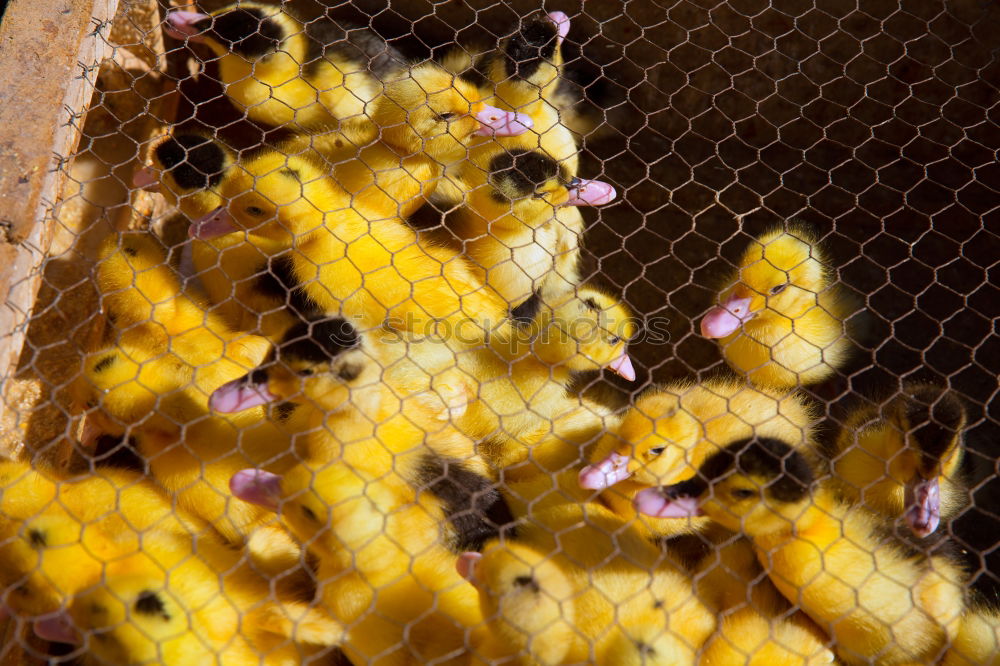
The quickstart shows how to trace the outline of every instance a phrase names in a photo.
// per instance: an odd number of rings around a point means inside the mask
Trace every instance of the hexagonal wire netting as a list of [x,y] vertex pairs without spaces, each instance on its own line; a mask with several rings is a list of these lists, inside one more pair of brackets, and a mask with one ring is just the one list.
[[[9,663],[324,663],[827,663],[983,663],[1000,649],[996,570],[998,295],[996,288],[1000,71],[996,3],[791,0],[555,3],[385,1],[173,5],[124,1],[108,37],[114,56],[102,66],[77,153],[59,157],[67,183],[52,212],[56,228],[17,372],[5,380],[5,445],[17,462],[3,470],[1,554]],[[534,126],[518,138],[470,138],[483,104],[529,114]],[[429,321],[482,321],[499,301],[494,333],[443,344],[421,327]],[[834,367],[797,382],[758,370],[799,356]],[[563,218],[567,201],[607,196],[606,188],[575,177],[613,184],[616,200]],[[754,239],[791,222],[791,245],[760,247]],[[512,330],[532,343],[516,351],[493,342]],[[330,72],[360,62],[355,84]],[[771,348],[760,358],[740,344],[755,339]],[[625,303],[638,330],[621,325]],[[140,190],[159,178],[161,195]],[[391,309],[412,296],[420,307]]]

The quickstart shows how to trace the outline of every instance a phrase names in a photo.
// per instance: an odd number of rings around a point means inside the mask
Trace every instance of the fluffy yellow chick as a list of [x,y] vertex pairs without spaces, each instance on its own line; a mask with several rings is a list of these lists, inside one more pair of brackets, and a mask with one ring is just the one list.
[[897,664],[930,663],[941,657],[949,641],[957,635],[964,606],[964,573],[945,556],[928,556],[888,537],[876,518],[856,506],[839,501],[831,488],[818,484],[813,465],[802,450],[777,438],[759,437],[738,441],[706,458],[693,479],[660,488],[648,489],[635,496],[639,511],[662,518],[680,518],[702,513],[726,528],[750,537],[760,562],[779,591],[831,636],[837,656],[846,664]]
[[[562,209],[567,207],[604,205],[616,197],[615,189],[605,182],[579,179],[567,167],[544,151],[531,148],[532,136],[517,137],[520,145],[514,145],[511,140],[492,142],[473,150],[469,159],[450,173],[467,191],[463,207],[449,219],[449,230],[461,240],[462,249],[484,281],[488,283],[512,306],[520,304],[537,292],[544,298],[565,293],[579,282],[579,243],[568,249],[559,245],[565,234]],[[578,239],[582,234],[582,222],[576,230]]]
[[457,569],[478,591],[482,616],[487,624],[488,631],[485,640],[473,648],[472,663],[490,663],[503,658],[522,657],[517,663],[535,663],[546,666],[563,663],[575,637],[574,588],[569,579],[552,559],[528,546],[512,542],[493,544],[482,553],[466,552],[458,556]]
[[[350,628],[343,647],[351,659],[381,663],[424,663],[432,659],[446,659],[464,646],[467,632],[479,622],[475,595],[464,587],[453,568],[454,552],[478,546],[509,520],[504,504],[475,454],[473,442],[446,426],[445,402],[432,400],[395,379],[412,380],[416,370],[393,367],[390,357],[412,364],[406,353],[411,350],[415,359],[426,359],[414,343],[407,346],[394,335],[392,341],[380,342],[371,334],[362,336],[343,318],[306,322],[288,332],[272,363],[218,390],[212,398],[216,409],[227,411],[273,399],[296,399],[313,408],[314,423],[310,440],[311,459],[281,477],[258,470],[246,470],[234,476],[230,485],[236,497],[280,512],[285,523],[320,559],[320,591],[331,614]],[[433,384],[430,373],[423,383],[425,390]]]
[[[656,663],[695,664],[695,655],[715,627],[715,618],[694,592],[691,579],[665,562],[660,548],[600,504],[563,501],[529,512],[519,518],[513,544],[489,545],[484,552],[490,557],[495,549],[514,548],[513,555],[500,560],[513,571],[488,572],[481,578],[474,573],[478,566],[474,557],[464,554],[460,567],[480,590],[484,613],[500,646],[517,653],[525,651],[533,657],[542,653],[553,663],[581,663],[595,660],[599,663],[629,663],[628,653],[647,651],[635,644],[645,642],[658,655]],[[523,604],[540,606],[539,613],[555,616],[559,607],[572,606],[571,612],[561,613],[562,622],[570,627],[554,626],[550,636],[516,638],[512,631],[541,621],[539,617],[518,617],[519,605],[504,609],[499,617],[492,606],[496,604],[496,584],[515,574],[514,581],[535,567],[536,584],[555,599],[524,597]],[[547,573],[554,565],[569,582],[571,593],[566,595],[563,582]],[[490,651],[496,643],[486,642],[484,650]],[[524,486],[510,488],[512,496]],[[566,643],[550,645],[550,640]]]
[[942,520],[947,521],[969,503],[969,490],[962,472],[963,432],[967,423],[967,414],[960,398],[947,388],[922,383],[906,382],[898,394],[884,402],[855,410],[849,414],[835,443],[832,468],[841,493],[852,502],[857,502],[894,520],[901,517],[916,536],[923,538],[935,532]]
[[142,552],[108,563],[102,581],[74,597],[66,614],[35,623],[35,631],[44,638],[78,644],[101,663],[132,664],[150,663],[290,666],[301,663],[324,648],[337,644],[343,635],[343,627],[318,610],[275,593],[272,587],[249,566],[237,551],[199,547],[195,555],[190,542],[151,535],[143,543]]
[[320,126],[363,115],[366,105],[381,92],[381,85],[405,64],[403,57],[370,29],[347,23],[339,23],[325,16],[306,22],[279,6],[250,2],[241,2],[206,14],[175,9],[167,14],[166,31],[176,38],[207,45],[214,53],[225,93],[238,109],[254,120],[275,126],[290,125],[300,128]]
[[794,611],[788,601],[778,592],[758,562],[752,544],[746,539],[712,524],[702,535],[710,549],[697,564],[692,575],[697,584],[698,597],[715,610],[719,618],[719,628],[703,649],[700,663],[704,666],[724,666],[730,664],[803,666],[834,663],[835,655],[827,646],[829,639],[802,611]]
[[724,357],[730,366],[756,384],[765,386],[790,387],[817,383],[829,377],[846,359],[852,346],[845,330],[844,320],[857,311],[853,303],[835,282],[817,240],[802,225],[775,228],[753,241],[739,260],[737,269],[727,281],[728,286],[720,293],[719,302],[701,321],[702,336],[718,340]]
[[123,286],[106,312],[118,322],[150,313],[149,303],[156,302],[152,321],[121,331],[116,345],[89,354],[83,361],[83,373],[73,387],[77,402],[91,412],[91,436],[100,431],[120,435],[132,433],[156,480],[176,497],[180,505],[216,526],[228,540],[242,545],[249,538],[255,554],[273,562],[279,570],[296,563],[299,549],[277,525],[266,525],[274,517],[252,506],[229,507],[228,481],[233,473],[250,465],[264,465],[281,472],[297,462],[289,439],[299,430],[299,418],[290,407],[279,408],[271,419],[262,407],[224,418],[210,412],[207,400],[215,388],[242,375],[262,361],[270,346],[264,338],[232,332],[219,317],[182,291],[175,277],[168,290],[160,279],[144,279],[145,274],[160,275],[165,269],[154,256],[162,252],[148,235],[130,234],[106,242],[109,252],[96,271],[100,286],[115,280]]
[[573,373],[606,368],[631,381],[635,379],[635,371],[627,351],[628,342],[635,335],[637,327],[629,309],[618,299],[597,288],[585,286],[564,296],[554,304],[540,303],[529,324],[519,331],[506,353],[515,361],[489,349],[458,356],[459,365],[478,383],[471,388],[473,398],[465,414],[455,419],[457,427],[474,439],[484,440],[479,448],[495,470],[504,469],[507,478],[521,477],[539,469],[556,470],[581,459],[579,437],[589,438],[612,417],[611,410],[592,401],[567,393],[567,386]]
[[102,537],[114,537],[118,554],[138,551],[143,535],[154,531],[186,537],[198,535],[207,540],[219,538],[207,525],[178,506],[158,487],[145,478],[130,471],[111,468],[98,468],[84,476],[72,476],[18,462],[1,462],[0,467],[0,559],[5,563],[0,569],[0,583],[9,590],[3,603],[21,614],[38,615],[56,610],[64,600],[100,577],[103,562],[111,560]]
[[1000,666],[1000,612],[994,609],[974,607],[967,610],[961,621],[961,626],[942,662],[942,666]]
[[690,529],[698,529],[708,522],[704,519],[690,521],[658,521],[636,515],[631,500],[644,489],[674,482],[689,477],[707,457],[733,441],[753,435],[782,437],[788,441],[806,442],[810,440],[814,419],[812,411],[801,395],[762,387],[756,388],[734,380],[714,379],[698,384],[682,381],[667,385],[641,396],[624,416],[620,424],[603,437],[590,456],[591,463],[580,470],[579,483],[584,489],[601,491],[601,500],[621,515],[639,520],[651,533],[661,536],[671,536]]

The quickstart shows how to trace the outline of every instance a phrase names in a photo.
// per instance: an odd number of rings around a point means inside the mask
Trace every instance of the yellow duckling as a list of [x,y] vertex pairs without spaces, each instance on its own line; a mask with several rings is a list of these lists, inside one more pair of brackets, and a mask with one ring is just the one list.
[[581,457],[579,437],[589,438],[612,417],[611,409],[566,392],[573,373],[606,368],[630,381],[635,380],[635,371],[626,348],[637,329],[635,318],[620,300],[595,287],[583,286],[552,304],[537,302],[538,309],[506,351],[513,361],[491,350],[458,355],[459,364],[476,382],[471,388],[473,398],[466,412],[455,420],[457,427],[474,439],[483,440],[480,451],[495,469],[504,469],[506,478],[518,478],[539,470],[556,470],[576,461]]
[[[472,151],[470,158],[450,173],[466,189],[465,204],[449,222],[449,230],[462,240],[462,250],[484,281],[492,286],[511,305],[520,304],[537,292],[544,298],[567,293],[579,282],[578,244],[569,252],[559,244],[563,237],[561,211],[566,207],[604,205],[617,196],[613,187],[600,181],[578,179],[565,165],[541,150],[531,149],[532,137],[524,135],[519,143],[525,147],[514,146],[511,140],[489,143]],[[582,223],[578,230],[582,236]]]
[[103,579],[75,596],[66,612],[35,623],[35,633],[49,640],[80,645],[100,663],[129,664],[200,664],[289,666],[302,663],[325,647],[336,645],[344,634],[342,626],[314,608],[275,593],[269,582],[247,565],[238,551],[203,548],[200,542],[195,555],[191,542],[152,534],[144,540],[141,552],[107,563]]
[[241,2],[206,14],[175,9],[167,14],[166,31],[176,38],[206,44],[217,57],[220,78],[226,94],[236,107],[254,120],[275,126],[292,125],[300,128],[320,126],[363,115],[366,105],[381,92],[381,85],[404,65],[404,57],[369,29],[348,23],[341,24],[325,16],[306,22],[277,6],[251,2]]
[[701,332],[705,337],[717,339],[727,364],[756,384],[765,386],[788,387],[817,383],[827,378],[846,360],[852,345],[845,332],[844,320],[856,312],[854,305],[834,282],[814,235],[798,224],[774,229],[752,242],[738,262],[738,268],[728,281],[729,286],[719,296],[719,303],[701,321]]
[[957,635],[964,606],[964,574],[945,556],[928,556],[886,536],[877,519],[855,506],[839,501],[832,490],[817,483],[813,465],[802,451],[779,439],[759,437],[738,441],[706,458],[693,479],[665,487],[644,490],[635,497],[637,508],[643,513],[663,518],[680,518],[702,513],[726,528],[750,537],[760,562],[779,591],[831,636],[837,656],[847,664],[897,664],[930,663],[940,658],[950,640]]
[[465,394],[438,381],[454,369],[454,356],[446,346],[430,339],[408,343],[388,330],[361,334],[345,319],[331,318],[301,323],[289,330],[276,349],[274,361],[217,390],[211,401],[217,411],[231,411],[273,400],[296,400],[312,411],[308,460],[282,477],[259,470],[246,470],[234,476],[230,485],[236,497],[279,512],[284,522],[319,558],[320,591],[330,613],[349,627],[343,650],[357,663],[416,664],[438,659],[452,663],[462,651],[469,632],[480,623],[475,594],[461,583],[453,566],[455,552],[480,546],[510,521],[508,510],[475,452],[475,444],[447,424],[450,416],[464,409]]
[[466,552],[460,555],[456,565],[459,573],[475,587],[479,595],[481,614],[487,624],[488,632],[483,642],[474,648],[472,663],[492,663],[503,658],[522,657],[517,663],[535,663],[546,666],[563,663],[576,634],[575,624],[574,589],[569,579],[551,558],[527,546],[513,542],[493,544],[482,553]]
[[942,666],[1000,666],[1000,612],[995,609],[973,607],[968,609],[962,619],[960,628],[942,662]]
[[116,553],[138,551],[143,535],[153,531],[187,537],[198,535],[208,541],[218,537],[206,524],[175,505],[165,493],[147,479],[130,471],[111,468],[98,468],[86,476],[71,476],[17,462],[1,462],[0,467],[0,539],[0,583],[9,590],[3,603],[22,615],[38,615],[55,611],[65,599],[100,577],[103,562],[108,560],[101,536],[113,536],[117,544]]
[[273,560],[278,569],[296,563],[299,550],[278,525],[267,525],[274,517],[254,506],[229,507],[228,478],[248,465],[263,465],[280,472],[297,462],[290,440],[305,422],[289,406],[277,408],[272,419],[262,407],[224,418],[210,412],[207,399],[218,386],[243,375],[262,361],[270,346],[264,338],[231,332],[222,321],[180,290],[174,278],[172,299],[160,279],[144,279],[145,274],[157,275],[163,272],[154,255],[159,249],[148,235],[132,234],[108,242],[111,252],[98,267],[98,284],[116,281],[131,286],[118,291],[107,313],[117,321],[130,321],[150,312],[149,303],[156,302],[151,321],[120,332],[118,343],[88,355],[83,362],[83,372],[73,388],[77,403],[89,409],[92,425],[85,445],[101,431],[119,435],[132,433],[156,480],[176,497],[181,506],[216,526],[228,541],[241,544],[249,537],[254,555]]
[[[507,315],[506,304],[477,278],[463,258],[448,249],[422,244],[414,231],[397,218],[380,213],[367,218],[351,205],[351,195],[333,184],[319,165],[303,157],[289,157],[271,150],[229,172],[219,189],[230,200],[229,207],[195,223],[197,229],[214,228],[219,219],[252,234],[250,252],[257,256],[266,245],[256,243],[256,238],[263,238],[273,247],[284,247],[283,253],[257,263],[243,263],[232,272],[226,260],[217,268],[229,278],[227,303],[239,312],[234,317],[242,330],[259,330],[267,337],[276,338],[297,320],[333,311],[356,317],[367,327],[388,326],[420,334],[439,333],[458,345],[468,339],[482,341],[489,327],[500,324]],[[246,262],[246,252],[240,252],[240,259]]]
[[580,470],[579,483],[584,489],[601,491],[600,499],[622,516],[637,520],[652,533],[659,536],[671,536],[690,529],[701,529],[708,520],[678,521],[658,521],[636,515],[632,502],[635,495],[644,489],[674,482],[689,477],[708,456],[735,440],[754,435],[780,437],[789,441],[806,442],[810,439],[814,420],[812,411],[800,395],[763,387],[755,388],[734,380],[714,379],[698,384],[680,381],[641,396],[623,418],[620,424],[603,437],[590,456],[591,463]]
[[964,452],[963,434],[968,418],[961,400],[953,391],[929,384],[907,382],[896,396],[882,404],[856,410],[849,415],[836,441],[833,459],[833,471],[841,493],[848,499],[894,519],[902,517],[915,536],[923,538],[934,532],[942,521],[954,517],[969,501],[969,493],[961,467]]
[[829,639],[805,613],[795,610],[770,582],[756,557],[752,544],[747,539],[711,524],[702,535],[710,549],[696,565],[692,576],[696,582],[699,598],[715,610],[719,618],[719,628],[703,649],[700,662],[704,666],[724,666],[729,664],[803,666],[834,663],[835,655],[827,646]]
[[[487,546],[483,553],[492,558],[496,549],[509,549],[513,552],[499,561],[513,570],[488,572],[481,576],[475,573],[478,566],[475,556],[463,555],[458,568],[480,589],[482,608],[495,642],[486,641],[487,658],[496,647],[524,656],[544,655],[553,663],[592,663],[617,663],[626,656],[610,655],[608,650],[657,654],[655,663],[694,664],[696,655],[715,627],[715,618],[694,592],[692,580],[665,562],[660,548],[600,504],[570,502],[565,501],[520,515],[512,543]],[[522,601],[529,608],[522,609],[519,604],[496,610],[497,583],[509,580],[525,576],[552,597],[525,596]],[[518,617],[517,612],[530,610],[536,604],[542,617],[561,615],[563,626],[551,626],[552,635],[518,637],[516,629],[540,622],[541,617]],[[548,574],[555,566],[569,582],[571,592],[567,594],[560,578]],[[523,484],[514,484],[510,489],[511,497],[519,495]],[[526,596],[533,586],[528,582],[528,589],[517,591]],[[560,612],[564,606],[572,606],[572,611]],[[648,651],[635,643],[648,643]]]

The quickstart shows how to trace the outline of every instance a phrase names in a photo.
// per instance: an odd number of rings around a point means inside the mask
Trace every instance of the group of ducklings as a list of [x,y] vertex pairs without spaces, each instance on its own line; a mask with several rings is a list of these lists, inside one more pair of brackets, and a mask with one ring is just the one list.
[[[602,205],[616,197],[610,184],[578,178],[572,102],[560,84],[561,47],[571,22],[561,11],[529,17],[494,49],[457,50],[438,62],[410,64],[370,30],[326,20],[304,21],[282,7],[243,2],[208,14],[177,9],[167,15],[168,32],[212,49],[229,99],[252,120],[294,130],[278,144],[238,153],[208,135],[175,131],[157,144],[135,183],[156,189],[190,221],[186,276],[154,234],[133,231],[107,239],[95,275],[108,328],[101,348],[86,356],[74,392],[87,417],[82,445],[106,434],[134,441],[149,475],[103,466],[79,477],[15,462],[0,464],[0,571],[4,612],[28,621],[43,639],[76,645],[87,663],[118,664],[460,664],[983,664],[1000,652],[1000,617],[967,601],[964,570],[939,547],[930,555],[907,541],[928,539],[965,505],[961,469],[966,411],[952,391],[908,382],[894,398],[854,410],[829,452],[815,445],[815,410],[799,388],[828,379],[851,352],[843,324],[854,305],[836,286],[815,238],[801,225],[786,225],[751,242],[701,326],[735,372],[730,378],[655,386],[623,412],[568,390],[574,373],[608,368],[631,382],[636,375],[626,349],[637,328],[625,304],[580,280],[581,205]],[[452,209],[446,229],[418,233],[406,219],[429,201]]]

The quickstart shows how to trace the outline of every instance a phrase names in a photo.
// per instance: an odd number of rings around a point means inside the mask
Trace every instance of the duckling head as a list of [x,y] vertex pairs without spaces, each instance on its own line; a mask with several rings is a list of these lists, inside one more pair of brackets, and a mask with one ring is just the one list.
[[214,189],[220,196],[215,207],[192,219],[188,235],[203,240],[210,240],[236,231],[272,238],[291,243],[294,238],[323,228],[328,216],[334,217],[351,213],[350,208],[345,210],[343,192],[333,184],[321,167],[311,159],[302,155],[286,155],[278,150],[265,149],[256,153],[225,173]]
[[237,5],[230,5],[208,14],[182,10],[175,10],[168,13],[165,31],[174,38],[207,45],[220,58],[232,53],[248,61],[254,61],[272,54],[283,48],[286,38],[302,31],[301,25],[278,7],[250,2],[241,2]]
[[136,346],[122,344],[89,354],[83,359],[83,371],[71,389],[75,404],[88,412],[88,417],[97,421],[100,431],[110,434],[123,435],[127,426],[145,423],[158,401],[179,390],[185,376],[185,363],[170,352],[152,352]]
[[95,280],[101,295],[101,305],[109,319],[119,329],[151,321],[157,321],[170,318],[173,312],[174,300],[182,288],[168,263],[165,249],[161,241],[149,232],[129,232],[109,235],[102,244],[95,272]]
[[44,638],[72,644],[85,644],[92,653],[104,662],[120,664],[171,663],[182,655],[184,660],[190,660],[200,654],[209,659],[209,645],[192,633],[192,623],[184,606],[171,590],[165,589],[165,573],[159,577],[151,575],[108,576],[101,584],[77,595],[69,608],[68,615],[56,616],[47,621],[35,623],[35,633]]
[[491,143],[476,151],[474,161],[465,163],[461,171],[462,178],[473,187],[468,197],[478,210],[498,209],[500,215],[509,211],[526,221],[546,219],[545,214],[560,206],[600,206],[611,202],[617,196],[614,187],[602,181],[582,179],[572,175],[566,166],[541,150],[528,147],[509,148],[497,143]]
[[944,473],[943,469],[960,453],[963,432],[967,422],[967,414],[961,401],[952,391],[929,384],[910,384],[904,386],[903,394],[888,404],[888,418],[906,443],[904,452],[890,460],[890,474],[907,480],[904,485],[904,519],[914,534],[921,538],[928,536],[939,527],[941,518],[941,503],[940,478]]
[[480,93],[475,86],[451,74],[435,63],[427,62],[414,67],[386,83],[384,93],[371,103],[368,113],[373,123],[380,128],[383,141],[407,155],[424,154],[444,165],[464,159],[471,141],[478,136],[513,136],[526,133],[534,124],[525,114],[504,111],[485,104]]
[[816,479],[813,466],[801,451],[778,439],[760,437],[737,441],[709,456],[700,467],[696,476],[680,483],[639,491],[634,500],[638,512],[660,518],[682,518],[705,515],[729,530],[749,535],[764,534],[788,529],[805,510],[812,499],[811,489]]
[[562,365],[571,371],[580,372],[606,368],[630,381],[635,380],[635,370],[627,351],[627,345],[637,332],[636,320],[627,306],[619,299],[592,286],[581,286],[554,307],[543,305],[536,318],[539,333],[533,345],[533,351],[538,358],[549,365]]
[[243,376],[231,381],[216,389],[209,400],[210,409],[220,413],[232,413],[276,401],[309,402],[329,413],[345,408],[357,399],[351,389],[379,384],[382,369],[369,352],[359,331],[345,319],[337,316],[298,323],[289,329],[260,366]]
[[233,154],[219,142],[206,135],[194,133],[168,135],[154,147],[151,154],[152,164],[139,170],[132,179],[135,186],[160,192],[172,206],[176,207],[190,219],[198,219],[223,204],[223,200],[217,189],[227,172],[235,162]]
[[551,558],[520,544],[494,542],[481,553],[469,552],[460,554],[456,566],[458,573],[478,589],[483,616],[500,638],[510,645],[523,646],[539,662],[545,664],[561,663],[575,636],[573,600],[575,593],[569,578]]
[[602,490],[627,480],[642,486],[656,486],[673,481],[693,472],[705,454],[704,447],[695,447],[704,437],[704,428],[692,412],[683,406],[681,399],[685,386],[678,392],[663,389],[643,395],[626,414],[616,430],[604,436],[593,453],[592,462],[581,470],[579,480],[581,487],[594,490]]
[[733,285],[722,292],[718,304],[701,321],[701,333],[707,338],[725,338],[736,333],[743,327],[749,330],[771,326],[787,326],[819,306],[817,297],[831,286],[829,273],[816,241],[810,233],[799,227],[787,229],[778,228],[753,241],[739,260],[737,273],[730,281]]

